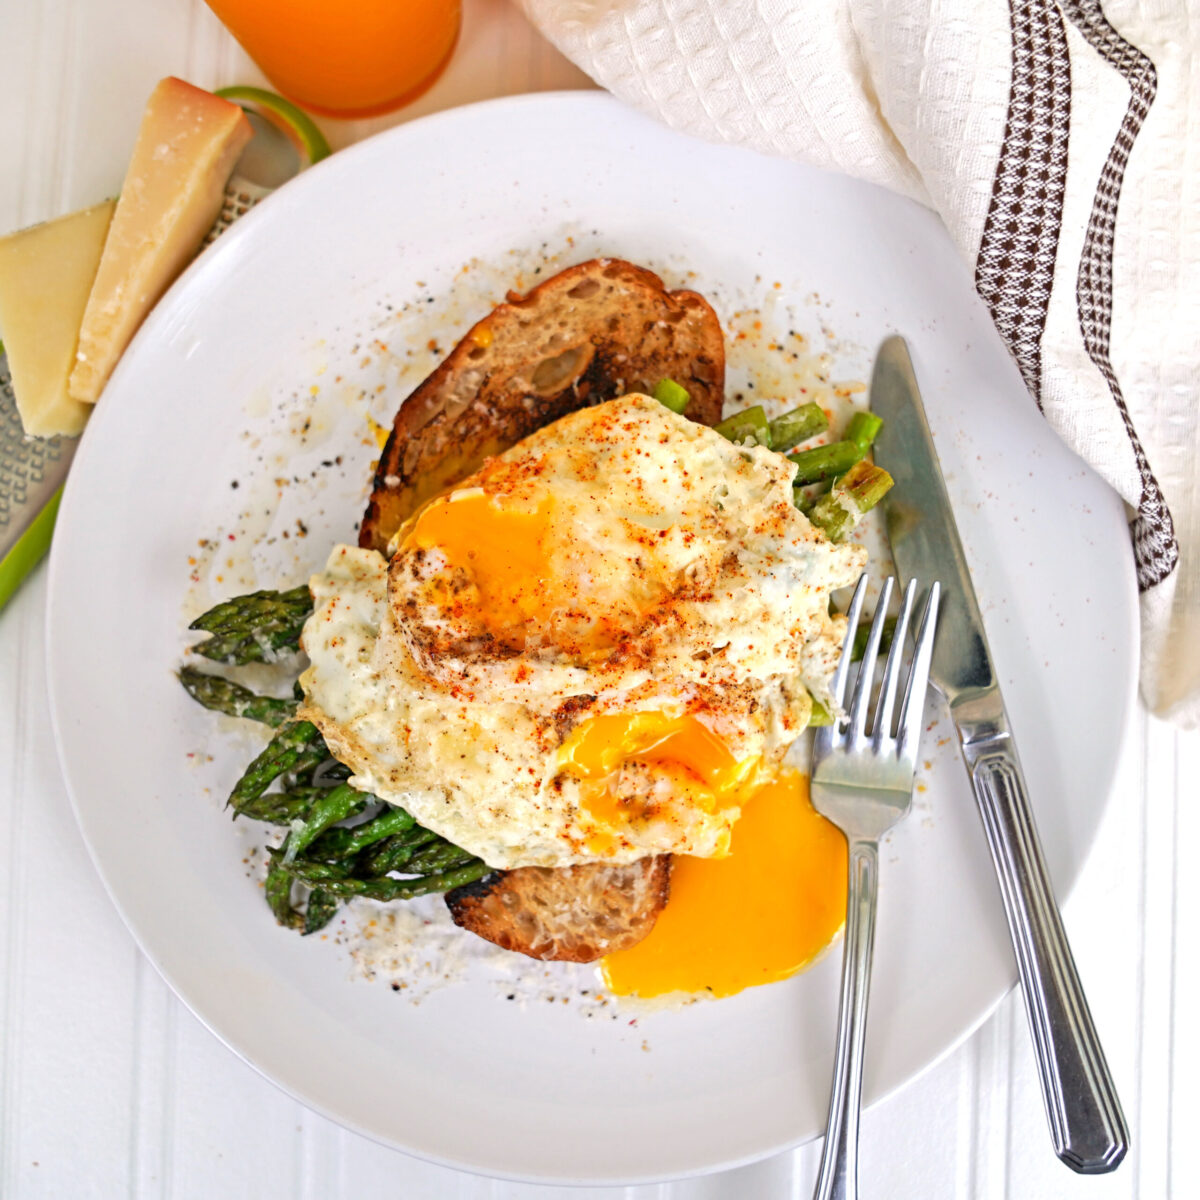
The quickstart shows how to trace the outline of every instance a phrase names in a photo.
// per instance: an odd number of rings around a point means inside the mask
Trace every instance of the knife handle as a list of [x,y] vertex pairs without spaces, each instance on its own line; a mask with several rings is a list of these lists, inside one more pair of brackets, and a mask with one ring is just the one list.
[[1113,1171],[1125,1157],[1129,1141],[1128,1127],[1091,1016],[1052,889],[1019,761],[1010,736],[1004,734],[962,746],[999,882],[1019,972],[1047,1116],[1057,1157],[1082,1175]]

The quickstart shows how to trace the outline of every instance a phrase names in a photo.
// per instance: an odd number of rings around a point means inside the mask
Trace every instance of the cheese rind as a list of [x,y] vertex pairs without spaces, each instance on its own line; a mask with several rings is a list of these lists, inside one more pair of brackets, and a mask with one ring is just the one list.
[[68,396],[68,380],[74,364],[80,326],[115,207],[115,201],[106,202],[0,238],[0,338],[4,341],[17,407],[26,435],[34,437],[80,434],[92,407]]
[[75,363],[69,382],[70,395],[80,401],[95,404],[117,361],[148,312],[192,258],[221,210],[225,185],[244,146],[253,134],[242,108],[170,76],[159,83],[150,97],[83,319]]

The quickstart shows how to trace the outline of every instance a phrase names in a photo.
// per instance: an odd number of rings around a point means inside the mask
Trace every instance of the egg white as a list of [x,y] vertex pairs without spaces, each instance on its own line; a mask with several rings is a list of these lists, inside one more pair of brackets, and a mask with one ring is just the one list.
[[[300,679],[307,699],[301,714],[319,726],[335,754],[354,770],[353,784],[408,809],[417,820],[497,867],[562,866],[601,859],[624,862],[657,853],[721,854],[738,813],[736,806],[709,811],[653,764],[633,764],[613,784],[663,793],[652,815],[627,825],[601,853],[596,848],[596,823],[574,774],[563,769],[559,749],[579,722],[592,716],[658,710],[676,717],[698,712],[735,757],[774,770],[807,722],[813,695],[826,704],[844,625],[828,613],[829,592],[854,582],[866,561],[862,547],[830,544],[792,504],[793,464],[764,448],[741,448],[644,396],[630,396],[575,413],[539,431],[462,483],[517,511],[554,504],[552,562],[559,591],[569,584],[584,602],[572,618],[555,611],[521,654],[489,655],[485,639],[472,638],[470,607],[451,620],[438,603],[447,566],[435,554],[415,555],[401,542],[390,565],[378,552],[339,545],[311,584],[315,606],[302,640],[312,664]],[[626,630],[617,649],[584,653],[589,613]]]

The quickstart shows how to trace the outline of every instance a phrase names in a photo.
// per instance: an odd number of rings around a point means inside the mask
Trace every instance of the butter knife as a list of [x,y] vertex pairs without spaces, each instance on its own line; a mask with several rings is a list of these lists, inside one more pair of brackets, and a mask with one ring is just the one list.
[[942,584],[942,611],[929,680],[948,703],[997,874],[1016,959],[1046,1109],[1056,1155],[1078,1173],[1095,1174],[1113,1171],[1126,1155],[1130,1135],[1085,998],[1058,909],[978,605],[905,340],[895,336],[884,341],[876,360],[870,390],[871,408],[885,422],[875,445],[875,461],[892,475],[896,484],[884,502],[886,527],[899,578],[938,579]]

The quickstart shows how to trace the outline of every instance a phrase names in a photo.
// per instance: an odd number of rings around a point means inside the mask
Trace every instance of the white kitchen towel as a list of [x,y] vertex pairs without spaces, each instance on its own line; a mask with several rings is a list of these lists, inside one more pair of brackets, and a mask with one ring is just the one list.
[[1200,724],[1200,417],[1200,5],[1194,0],[1054,0],[517,0],[552,41],[602,86],[678,129],[841,171],[893,188],[934,208],[942,216],[1033,397],[1057,432],[1127,500],[1142,607],[1142,690],[1152,710],[1187,727]]

